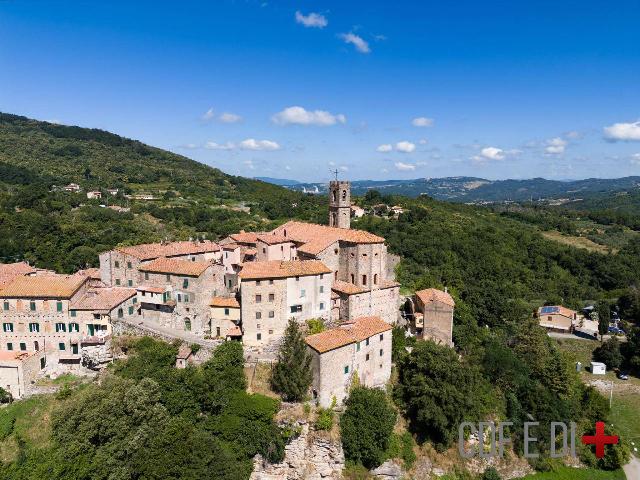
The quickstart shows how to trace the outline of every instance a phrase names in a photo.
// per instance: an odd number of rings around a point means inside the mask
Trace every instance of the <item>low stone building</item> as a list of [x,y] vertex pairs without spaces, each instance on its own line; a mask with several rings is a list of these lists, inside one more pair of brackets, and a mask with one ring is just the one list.
[[211,263],[220,262],[222,256],[219,244],[206,240],[167,242],[121,247],[100,254],[100,273],[103,283],[107,286],[119,286],[134,287],[138,285],[139,277],[138,267],[159,258],[168,258],[192,261],[207,261]]
[[231,339],[241,339],[242,335],[241,326],[241,311],[240,304],[235,297],[213,297],[210,302],[211,336],[218,338]]
[[240,279],[241,311],[243,338],[243,343],[249,346],[260,347],[277,342],[282,338],[289,319],[294,319],[300,322],[314,318],[320,318],[326,321],[330,321],[331,289],[331,270],[321,262],[314,260],[310,261],[274,261],[245,263],[239,274]]
[[46,365],[46,360],[43,351],[30,351],[32,352],[20,351],[0,351],[0,387],[9,392],[14,400],[22,398],[28,393],[30,384],[36,380],[40,372]]
[[452,334],[455,303],[449,292],[431,288],[423,290],[417,291],[414,298],[416,309],[414,316],[415,321],[414,326],[417,337],[421,339],[430,339],[437,343],[452,347],[453,343]]
[[334,302],[335,310],[338,314],[337,318],[333,318],[334,321],[345,320],[374,315],[378,316],[390,324],[395,324],[398,317],[398,313],[399,283],[392,281],[382,280],[377,286],[377,288],[368,288],[360,287],[349,282],[337,281],[333,281],[332,290],[337,296]]
[[537,314],[540,326],[550,331],[562,333],[568,333],[572,331],[575,323],[579,322],[578,316],[577,312],[563,306],[543,306],[538,309]]
[[211,334],[209,302],[212,296],[220,296],[227,292],[224,282],[224,266],[219,263],[214,264],[207,261],[195,261],[170,258],[160,258],[138,266],[140,278],[137,288],[137,299],[140,306],[138,311],[144,320],[155,322],[164,327],[184,331],[190,331],[198,335]]
[[313,398],[320,406],[325,408],[331,405],[334,398],[339,405],[347,396],[356,374],[360,385],[383,388],[390,379],[391,372],[392,326],[378,317],[362,317],[343,324],[338,327],[307,337],[306,342],[313,358],[312,362],[313,374],[312,392]]
[[297,253],[295,244],[290,240],[292,239],[283,236],[271,233],[272,234],[262,234],[257,236],[256,251],[257,251],[256,260],[259,261],[272,261],[277,260],[284,261],[297,260]]

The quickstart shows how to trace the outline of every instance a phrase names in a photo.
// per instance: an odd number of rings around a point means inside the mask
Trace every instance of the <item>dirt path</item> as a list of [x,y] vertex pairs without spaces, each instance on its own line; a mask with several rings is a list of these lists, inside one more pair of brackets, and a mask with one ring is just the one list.
[[640,459],[634,456],[633,455],[631,460],[628,464],[623,467],[627,480],[640,480]]

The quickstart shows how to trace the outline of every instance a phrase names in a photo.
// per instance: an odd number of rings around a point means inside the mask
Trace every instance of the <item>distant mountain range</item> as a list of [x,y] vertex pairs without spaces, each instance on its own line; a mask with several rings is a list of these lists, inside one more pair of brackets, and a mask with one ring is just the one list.
[[301,184],[301,182],[295,180],[285,179],[281,179],[269,177],[254,177],[254,179],[280,186],[296,186]]
[[[366,180],[352,181],[352,194],[362,195],[373,188],[383,194],[398,194],[412,197],[416,197],[424,194],[442,200],[471,203],[540,200],[558,200],[562,199],[573,201],[608,193],[637,190],[640,186],[640,176],[612,179],[601,179],[593,178],[581,180],[563,181],[536,178],[524,180],[490,180],[474,177],[425,178],[406,180],[386,180],[382,181]],[[293,190],[324,194],[327,190],[327,183],[303,183],[287,180],[260,178],[260,180],[284,186]]]

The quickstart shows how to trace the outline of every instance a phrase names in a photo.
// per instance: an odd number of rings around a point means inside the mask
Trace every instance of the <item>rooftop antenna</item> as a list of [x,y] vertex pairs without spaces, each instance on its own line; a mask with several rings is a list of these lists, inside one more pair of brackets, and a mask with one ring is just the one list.
[[338,181],[338,174],[339,172],[337,168],[335,171],[333,170],[330,172],[335,175],[335,181]]

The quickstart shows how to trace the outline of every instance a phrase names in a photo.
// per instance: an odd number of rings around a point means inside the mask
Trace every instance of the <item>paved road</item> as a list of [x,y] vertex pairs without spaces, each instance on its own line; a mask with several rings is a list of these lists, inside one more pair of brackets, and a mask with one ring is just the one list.
[[627,480],[640,480],[640,459],[634,456],[632,456],[631,460],[628,464],[623,467]]

